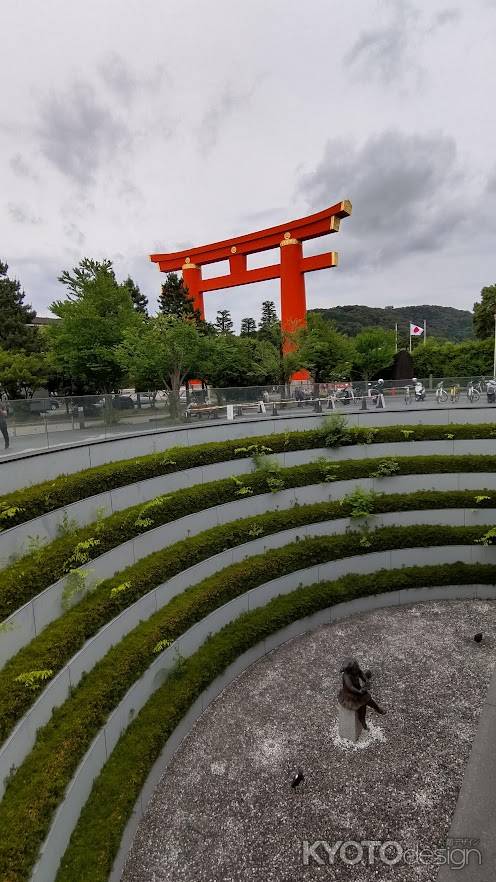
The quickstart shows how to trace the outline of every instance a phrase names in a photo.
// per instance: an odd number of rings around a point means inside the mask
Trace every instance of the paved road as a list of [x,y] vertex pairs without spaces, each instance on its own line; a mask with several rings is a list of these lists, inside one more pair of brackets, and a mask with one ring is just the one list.
[[[90,441],[95,441],[143,433],[159,429],[163,431],[174,431],[179,427],[212,424],[213,420],[206,417],[196,417],[189,423],[170,423],[166,418],[162,419],[153,416],[153,412],[147,409],[141,415],[123,416],[119,424],[112,429],[106,429],[101,422],[86,420],[84,428],[79,428],[77,421],[74,429],[71,422],[65,423],[55,415],[45,420],[41,415],[39,422],[31,425],[9,426],[11,443],[8,451],[0,450],[0,461],[5,461],[19,453],[28,453]],[[416,415],[426,410],[442,412],[448,410],[473,408],[475,420],[477,411],[482,407],[488,406],[484,395],[478,403],[470,404],[464,394],[457,403],[437,405],[433,394],[424,402],[411,402],[408,406],[402,396],[386,396],[385,403],[387,411],[400,412],[408,411],[412,413],[412,420],[416,421]],[[311,415],[314,409],[314,405],[306,403],[299,407],[293,402],[289,405],[276,404],[278,416],[296,416]],[[272,403],[267,405],[267,410],[265,414],[250,410],[243,413],[243,420],[254,420],[273,419]],[[360,413],[362,409],[356,403],[346,406],[339,405],[337,409],[341,413],[350,415]],[[327,410],[327,401],[322,401],[323,413],[332,412]],[[373,403],[368,399],[368,409],[375,409]],[[221,409],[220,415],[225,420],[225,411]],[[496,404],[494,408],[496,422]]]

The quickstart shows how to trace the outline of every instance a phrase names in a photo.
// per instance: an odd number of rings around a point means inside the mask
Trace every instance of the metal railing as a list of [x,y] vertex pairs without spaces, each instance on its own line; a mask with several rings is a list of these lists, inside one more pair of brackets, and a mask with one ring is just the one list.
[[7,424],[12,452],[31,451],[79,441],[109,438],[124,434],[141,433],[148,430],[173,428],[185,423],[194,423],[217,419],[261,418],[294,413],[340,411],[344,413],[357,409],[368,409],[381,406],[394,410],[423,407],[470,406],[495,403],[495,395],[487,389],[486,379],[462,377],[435,378],[421,379],[425,394],[416,397],[412,380],[376,382],[341,382],[318,384],[310,382],[221,389],[213,388],[182,390],[178,399],[171,400],[171,396],[163,392],[137,393],[131,390],[118,395],[98,395],[62,397],[47,395],[41,398],[11,400],[4,403],[8,411]]

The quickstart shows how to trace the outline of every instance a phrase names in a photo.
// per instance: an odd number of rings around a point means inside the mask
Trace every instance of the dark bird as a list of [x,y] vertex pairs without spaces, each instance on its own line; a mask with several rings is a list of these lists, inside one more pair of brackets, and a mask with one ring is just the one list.
[[297,773],[294,777],[291,783],[291,787],[294,789],[303,781],[305,780],[304,775],[302,769],[298,769]]
[[476,633],[473,638],[476,643],[480,643],[482,641],[483,637],[482,631],[478,633]]

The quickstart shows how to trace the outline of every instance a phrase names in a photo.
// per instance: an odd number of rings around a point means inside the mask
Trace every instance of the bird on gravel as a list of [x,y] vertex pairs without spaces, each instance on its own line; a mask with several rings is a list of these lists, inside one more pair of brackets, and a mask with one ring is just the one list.
[[303,772],[301,768],[298,770],[291,783],[291,787],[294,789],[303,781],[305,780]]
[[473,638],[476,643],[480,643],[482,641],[483,637],[482,631],[478,633],[476,633]]

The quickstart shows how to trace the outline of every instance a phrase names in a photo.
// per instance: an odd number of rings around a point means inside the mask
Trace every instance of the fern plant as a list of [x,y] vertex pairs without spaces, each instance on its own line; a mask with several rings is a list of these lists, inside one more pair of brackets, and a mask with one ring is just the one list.
[[241,497],[245,496],[249,496],[253,494],[253,490],[249,487],[245,486],[241,480],[235,476],[231,476],[231,480],[232,480],[236,488],[235,495]]
[[146,529],[154,524],[154,519],[148,515],[153,515],[155,509],[160,507],[170,498],[169,495],[162,495],[153,499],[144,505],[140,511],[134,525],[140,529]]
[[321,428],[324,444],[327,447],[335,448],[344,444],[349,443],[352,437],[352,432],[344,415],[334,413],[325,417]]

